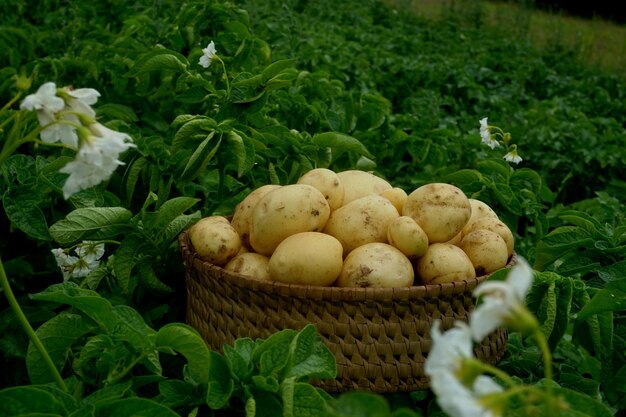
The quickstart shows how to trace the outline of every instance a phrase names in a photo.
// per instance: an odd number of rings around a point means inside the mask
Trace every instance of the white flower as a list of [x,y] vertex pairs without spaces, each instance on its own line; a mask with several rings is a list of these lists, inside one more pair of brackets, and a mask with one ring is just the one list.
[[478,286],[474,292],[475,297],[483,296],[482,301],[471,314],[470,327],[474,341],[481,341],[490,333],[505,323],[513,327],[526,325],[521,319],[527,316],[520,317],[526,310],[524,306],[525,298],[532,284],[533,278],[533,271],[526,261],[518,256],[517,263],[511,269],[505,281],[487,281]]
[[90,88],[83,88],[72,90],[74,89],[67,88],[66,90],[71,99],[69,99],[67,104],[70,109],[75,112],[85,114],[95,118],[95,112],[91,106],[96,103],[100,94],[97,90]]
[[36,93],[26,96],[20,105],[20,109],[31,110],[35,110],[47,113],[53,118],[53,114],[59,112],[64,108],[65,104],[62,98],[58,97],[56,94],[56,85],[52,82],[47,82],[40,86]]
[[52,249],[51,251],[53,254],[58,267],[62,270],[64,282],[68,280],[72,277],[72,273],[74,269],[74,265],[79,261],[79,258],[70,255],[64,250],[59,248],[57,249]]
[[501,392],[502,388],[489,377],[482,375],[476,375],[466,362],[475,359],[473,355],[473,344],[471,332],[467,324],[460,322],[455,322],[455,327],[442,334],[440,330],[440,322],[436,321],[431,329],[431,337],[433,342],[425,364],[425,372],[430,378],[430,386],[437,397],[437,402],[446,413],[453,417],[493,417],[497,415],[481,402],[481,397],[488,394]]
[[492,149],[500,146],[500,144],[497,140],[493,139],[490,133],[488,123],[488,118],[485,117],[479,121],[480,123],[480,131],[481,141]]
[[211,65],[213,59],[216,54],[215,44],[212,40],[207,46],[206,48],[202,49],[203,54],[200,58],[199,63],[202,67],[207,68]]
[[97,261],[103,256],[105,251],[105,247],[104,243],[97,243],[89,241],[85,241],[78,246],[75,250],[77,255],[82,258],[90,261],[93,260]]
[[516,150],[513,150],[504,155],[503,159],[504,159],[509,162],[517,164],[521,162],[522,160],[522,158],[518,155]]
[[[42,141],[48,143],[53,143],[60,142],[72,149],[77,149],[79,140],[76,132],[76,128],[73,124],[77,124],[80,122],[77,117],[71,114],[67,114],[58,119],[68,122],[72,124],[56,123],[47,127],[41,131],[40,136]],[[55,118],[49,119],[47,115],[38,112],[38,118],[41,125],[45,126],[55,121]]]
[[95,123],[89,126],[90,133],[81,145],[75,160],[65,165],[59,172],[70,174],[63,188],[65,199],[80,191],[108,180],[117,167],[124,164],[118,159],[119,155],[131,147],[135,146],[127,134],[114,131],[98,123]]

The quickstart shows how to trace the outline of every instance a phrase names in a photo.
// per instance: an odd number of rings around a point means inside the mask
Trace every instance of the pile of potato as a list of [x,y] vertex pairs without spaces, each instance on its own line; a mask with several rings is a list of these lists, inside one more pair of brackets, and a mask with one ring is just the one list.
[[201,258],[227,270],[259,279],[304,285],[354,287],[405,287],[414,285],[446,283],[490,273],[505,266],[513,252],[514,238],[510,229],[487,204],[467,197],[458,187],[444,183],[434,183],[421,186],[409,194],[385,180],[365,171],[353,170],[337,172],[321,167],[305,173],[295,185],[264,185],[251,192],[236,208],[231,219],[221,216],[205,217],[190,228],[189,236],[194,249]]

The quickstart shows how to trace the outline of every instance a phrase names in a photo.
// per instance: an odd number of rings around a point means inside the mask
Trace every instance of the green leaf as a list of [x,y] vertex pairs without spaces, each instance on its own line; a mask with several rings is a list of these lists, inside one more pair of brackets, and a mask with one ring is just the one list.
[[136,188],[142,172],[148,164],[147,158],[143,157],[139,157],[131,163],[127,171],[125,176],[126,190],[126,196],[129,201],[131,201],[133,197]]
[[223,346],[224,356],[228,362],[234,378],[243,381],[248,380],[254,371],[254,365],[252,361],[253,352],[256,347],[256,343],[251,338],[240,338],[235,341],[234,346],[231,346],[226,344]]
[[141,256],[146,254],[146,248],[149,244],[144,237],[138,234],[130,234],[122,240],[118,248],[113,259],[113,269],[120,288],[123,294],[131,294],[134,290],[137,284],[137,279],[132,277],[132,271]]
[[353,137],[344,134],[333,132],[326,132],[324,133],[316,134],[311,139],[313,143],[320,147],[330,147],[336,151],[347,152],[353,152],[373,159],[374,157],[361,142]]
[[152,400],[143,398],[125,398],[105,403],[97,409],[97,417],[180,417],[179,415],[169,408]]
[[99,117],[106,116],[110,119],[114,119],[121,120],[125,122],[130,123],[137,122],[139,119],[134,111],[131,107],[120,104],[110,103],[104,103],[106,104],[99,105],[97,109],[98,115]]
[[188,65],[187,59],[182,55],[174,51],[173,51],[162,48],[160,49],[156,49],[145,54],[139,58],[131,70],[124,75],[127,77],[135,77],[146,72],[157,71],[165,71],[184,72]]
[[100,239],[106,239],[114,237],[119,233],[121,228],[129,226],[129,222],[132,217],[132,213],[127,209],[120,207],[90,207],[86,208],[79,208],[67,214],[66,218],[57,222],[50,227],[50,233],[57,243],[63,246],[68,246],[78,242],[88,237],[96,236]]
[[204,171],[209,163],[215,155],[221,144],[221,136],[213,147],[208,146],[214,136],[215,132],[211,132],[206,137],[198,146],[194,151],[187,163],[180,177],[180,180],[185,181],[190,181],[197,177],[200,173]]
[[[64,311],[42,324],[37,330],[36,333],[55,366],[61,372],[66,362],[71,348],[81,337],[97,328],[94,322],[82,316]],[[26,358],[26,363],[30,380],[34,384],[43,384],[55,381],[50,374],[39,352],[31,342],[28,347]]]
[[262,82],[265,82],[272,78],[276,76],[284,70],[293,66],[297,61],[296,59],[286,59],[284,60],[279,60],[272,63],[263,70],[261,74]]
[[173,198],[164,202],[155,213],[145,213],[143,220],[144,227],[147,233],[152,233],[157,236],[161,234],[166,227],[174,220],[201,200],[195,198],[182,196]]
[[304,377],[327,378],[332,378],[336,377],[337,370],[336,365],[336,358],[320,338],[314,325],[309,323],[301,330],[291,342],[289,350],[289,361],[284,376],[285,378],[294,377],[297,379]]
[[388,402],[380,395],[368,392],[360,392],[356,391],[342,394],[333,402],[333,407],[337,417],[349,417],[353,416],[368,417],[390,417],[391,411]]
[[284,329],[271,335],[258,346],[253,353],[253,361],[259,364],[259,370],[261,375],[276,375],[286,366],[288,359],[290,345],[292,341],[296,336],[297,332],[291,329]]
[[585,320],[594,315],[602,312],[611,311],[622,311],[626,310],[626,278],[608,282],[605,287],[597,292],[593,297],[581,310],[577,316],[577,320]]
[[124,397],[131,392],[133,383],[132,379],[119,383],[105,386],[83,398],[82,404],[93,404],[97,406],[103,403],[109,402],[111,400],[119,399]]
[[212,409],[220,409],[226,407],[229,403],[232,394],[234,390],[234,381],[231,375],[231,371],[225,358],[218,353],[211,351],[211,365],[209,371],[208,390],[207,388],[206,403]]
[[610,417],[614,414],[604,404],[597,400],[584,394],[567,388],[559,387],[554,387],[554,394],[563,398],[569,406],[568,410],[560,411],[559,416],[568,416],[605,417]]
[[225,151],[229,160],[233,160],[236,167],[238,177],[240,177],[253,166],[253,159],[247,157],[246,146],[244,140],[241,135],[234,131],[230,131],[227,136],[226,148]]
[[68,411],[60,397],[67,395],[60,391],[56,394],[47,389],[33,385],[28,386],[23,386],[11,387],[0,390],[0,417],[31,416],[57,415],[60,416],[68,416]]
[[[318,389],[310,384],[301,382],[295,383],[293,399],[293,417],[318,417],[327,413],[327,402]],[[285,417],[289,415],[285,413]]]
[[13,225],[31,237],[38,240],[49,241],[51,238],[45,216],[39,205],[41,201],[35,190],[29,187],[21,187],[10,189],[4,193],[3,200],[3,204],[7,217]]
[[170,323],[159,329],[156,335],[155,342],[156,348],[161,351],[165,351],[166,348],[171,349],[183,355],[187,360],[187,372],[196,384],[207,384],[209,379],[209,371],[211,364],[211,358],[210,351],[206,343],[195,329],[187,325],[179,323]]
[[160,236],[160,239],[163,244],[169,245],[173,241],[175,241],[182,231],[186,229],[194,223],[201,219],[202,216],[200,210],[188,215],[180,215],[170,222]]
[[183,122],[182,126],[177,131],[174,137],[171,147],[170,152],[174,154],[179,151],[181,147],[190,141],[196,141],[205,138],[216,129],[217,123],[212,119],[205,116],[193,116],[191,119],[178,117],[173,124],[174,125],[178,123]]
[[536,258],[533,267],[537,270],[541,270],[563,256],[566,253],[578,247],[592,246],[594,242],[590,237],[579,228],[575,226],[562,226],[556,228],[548,234],[538,243],[536,251]]

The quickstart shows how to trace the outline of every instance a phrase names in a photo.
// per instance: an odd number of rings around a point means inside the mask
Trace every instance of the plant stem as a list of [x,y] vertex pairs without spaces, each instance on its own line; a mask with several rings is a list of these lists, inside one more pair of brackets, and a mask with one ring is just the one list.
[[54,380],[62,391],[69,392],[64,381],[45,348],[25,316],[17,300],[14,295],[10,286],[9,281],[3,266],[2,260],[0,258],[0,284],[10,306],[30,340],[43,358],[44,363],[48,369],[50,375]]

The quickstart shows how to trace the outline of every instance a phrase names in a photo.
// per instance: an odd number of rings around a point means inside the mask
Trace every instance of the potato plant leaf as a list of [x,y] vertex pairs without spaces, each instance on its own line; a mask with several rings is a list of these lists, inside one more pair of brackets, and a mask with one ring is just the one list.
[[187,325],[180,323],[169,323],[158,330],[156,334],[155,341],[156,348],[160,351],[171,349],[183,355],[187,361],[187,373],[196,384],[207,384],[209,380],[209,372],[211,364],[211,357],[209,349],[206,343],[195,329]]
[[97,417],[181,417],[171,409],[155,401],[144,398],[122,398],[124,399],[115,400],[104,404],[99,407],[97,413]]
[[49,230],[51,235],[57,243],[63,246],[68,246],[89,237],[103,239],[112,238],[118,234],[125,227],[129,227],[129,222],[132,217],[132,213],[128,210],[122,207],[88,207],[77,209],[67,214],[66,218],[54,223]]
[[595,293],[591,300],[587,303],[578,314],[577,319],[580,320],[585,320],[592,316],[601,312],[612,311],[622,311],[626,310],[626,278],[620,279],[608,282],[606,286]]
[[5,388],[0,391],[0,417],[33,416],[67,416],[70,411],[66,406],[67,398],[72,399],[67,394],[59,390],[52,390],[45,387],[34,385],[29,385],[25,386],[18,386]]
[[[41,325],[35,332],[58,370],[62,370],[67,360],[71,348],[81,337],[97,328],[96,324],[92,321],[84,316],[63,311],[46,322]],[[26,358],[26,364],[30,380],[34,384],[43,384],[55,381],[49,373],[39,352],[32,343],[29,343]]]
[[211,360],[211,365],[209,370],[208,385],[206,397],[206,402],[209,407],[213,409],[220,409],[225,407],[228,405],[234,390],[234,381],[231,375],[230,369],[225,358],[218,353],[212,351],[210,352]]

